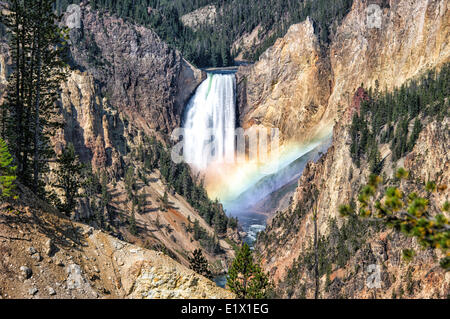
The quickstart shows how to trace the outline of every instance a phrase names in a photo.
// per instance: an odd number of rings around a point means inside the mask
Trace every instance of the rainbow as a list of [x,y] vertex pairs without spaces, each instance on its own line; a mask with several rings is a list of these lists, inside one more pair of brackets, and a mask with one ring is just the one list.
[[332,128],[327,128],[320,136],[313,140],[302,144],[294,142],[281,146],[277,156],[269,156],[268,160],[264,163],[253,161],[242,163],[229,164],[223,163],[210,163],[207,169],[201,172],[204,176],[205,180],[205,185],[209,196],[214,199],[218,199],[226,208],[233,205],[235,200],[242,194],[252,188],[261,180],[270,175],[275,175],[295,161],[317,148],[327,141],[331,140]]
[[[270,129],[262,126],[255,126],[244,130],[236,128],[235,96],[236,80],[233,73],[222,73],[208,73],[207,78],[198,88],[186,107],[183,126],[188,132],[184,138],[184,148],[185,161],[190,164],[194,172],[199,173],[203,176],[206,189],[210,198],[217,199],[227,207],[261,200],[266,196],[284,186],[293,182],[299,176],[307,161],[317,157],[318,153],[328,148],[328,143],[331,139],[332,127],[324,124],[316,126],[316,137],[305,142],[293,141],[277,146],[278,142],[279,132],[268,134],[270,145],[262,144],[265,139],[260,139],[262,132]],[[248,134],[248,151],[244,150],[242,137],[241,133]],[[214,138],[214,157],[211,156],[211,134]],[[257,145],[257,150],[252,149]]]

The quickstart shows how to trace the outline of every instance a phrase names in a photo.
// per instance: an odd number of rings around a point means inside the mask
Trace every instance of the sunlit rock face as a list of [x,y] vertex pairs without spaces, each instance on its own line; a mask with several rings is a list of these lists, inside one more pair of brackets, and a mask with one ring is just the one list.
[[197,30],[199,26],[204,25],[210,25],[214,23],[217,17],[217,9],[215,5],[207,5],[209,6],[202,7],[186,14],[181,17],[181,20],[184,25],[193,29]]
[[259,125],[280,128],[283,143],[307,141],[330,128],[350,104],[355,91],[362,84],[366,87],[374,87],[377,80],[380,89],[391,89],[426,70],[441,65],[448,59],[450,48],[448,43],[450,14],[448,1],[381,1],[355,1],[351,10],[333,36],[331,45],[327,48],[321,48],[314,32],[314,26],[311,20],[292,26],[284,37],[277,40],[274,46],[268,49],[254,65],[241,67],[237,75],[238,91],[238,104],[241,125],[246,128]]
[[[370,4],[366,1],[355,1],[352,9],[337,30],[328,51],[330,65],[331,89],[323,115],[325,121],[335,122],[332,147],[319,162],[307,165],[300,180],[291,208],[277,215],[279,219],[290,220],[289,225],[274,224],[269,227],[268,238],[277,238],[256,248],[262,253],[264,266],[276,282],[284,280],[290,267],[299,263],[297,259],[306,249],[313,233],[314,226],[312,220],[313,212],[317,210],[319,231],[321,235],[329,234],[328,219],[335,217],[341,225],[343,220],[338,216],[338,206],[354,198],[366,181],[369,171],[357,168],[351,161],[349,145],[352,141],[347,129],[351,117],[347,115],[354,101],[355,94],[360,86],[375,88],[377,81],[380,90],[390,90],[431,69],[439,67],[450,60],[449,37],[450,15],[448,0],[417,1],[373,1],[379,5],[381,22],[379,27],[367,24],[367,9]],[[387,266],[387,272],[395,277],[403,276],[410,271],[414,282],[419,282],[421,288],[414,291],[412,296],[425,298],[446,296],[449,288],[449,279],[429,253],[419,250],[416,261],[408,267],[398,257],[403,248],[417,247],[415,241],[390,233],[382,233],[371,238],[368,246],[373,253],[366,256],[355,255],[342,270],[333,268],[332,279],[339,278],[341,285],[325,293],[325,297],[336,298],[340,296],[369,298],[373,295],[365,285],[364,272],[354,273],[354,266],[361,263],[368,258]],[[444,154],[448,140],[444,123],[433,122],[426,125],[414,149],[400,165],[415,172],[417,178],[425,180],[439,176],[448,181],[449,158]],[[270,98],[259,100],[248,97],[244,105],[243,122],[253,126],[252,117],[246,118],[247,114],[257,113],[260,106],[267,104]],[[401,281],[382,283],[386,288],[377,297],[391,298],[401,287]],[[387,260],[374,253],[386,244]],[[296,217],[293,208],[302,207],[303,216],[301,220]],[[300,296],[303,281],[294,288],[294,296]],[[262,116],[259,122],[274,121],[271,116]],[[259,61],[249,72],[257,72]],[[312,196],[315,189],[319,191],[317,197]],[[435,198],[440,205],[444,198]],[[247,79],[258,78],[256,73]],[[321,284],[325,284],[326,278],[322,277]],[[308,278],[306,271],[301,278]],[[309,298],[314,289],[309,289]],[[290,100],[287,94],[284,100]],[[426,273],[433,274],[425,278]],[[279,107],[284,108],[281,101]],[[278,56],[273,60],[282,59]],[[303,125],[300,121],[297,126]]]
[[332,87],[332,80],[328,57],[321,50],[312,21],[309,19],[302,23],[292,26],[284,37],[277,40],[274,46],[268,49],[254,65],[241,67],[237,75],[238,87],[238,103],[241,125],[245,128],[256,126],[274,127],[279,129],[281,139],[285,144],[290,141],[303,142],[310,140],[321,131],[320,123],[327,107]]
[[63,130],[59,130],[53,141],[58,152],[66,143],[72,143],[75,147],[83,162],[91,162],[93,170],[99,170],[108,168],[112,175],[116,174],[120,175],[123,171],[121,158],[126,148],[125,138],[129,138],[129,131],[125,128],[123,116],[120,116],[118,112],[111,107],[107,99],[102,97],[92,75],[86,72],[73,71],[62,85],[61,104],[61,112],[65,120],[65,126]]
[[410,78],[420,75],[425,71],[440,66],[448,60],[450,55],[450,46],[448,40],[450,36],[450,15],[448,0],[432,1],[414,0],[416,1],[389,1],[379,1],[381,10],[379,27],[368,22],[367,12],[368,4],[361,1],[355,1],[352,9],[339,28],[330,48],[330,56],[334,85],[326,115],[333,118],[339,105],[346,106],[350,104],[354,93],[361,84],[368,88],[375,88],[377,80],[380,90],[391,89],[404,83]]

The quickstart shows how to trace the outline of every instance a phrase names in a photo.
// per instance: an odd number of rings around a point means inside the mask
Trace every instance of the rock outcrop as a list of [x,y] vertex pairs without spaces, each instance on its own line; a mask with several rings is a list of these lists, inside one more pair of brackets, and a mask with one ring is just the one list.
[[[353,7],[337,29],[329,48],[320,47],[314,28],[313,22],[309,19],[302,23],[292,26],[284,37],[277,40],[274,46],[268,49],[254,65],[241,67],[238,73],[238,102],[241,125],[245,128],[260,125],[279,128],[283,142],[305,142],[330,129],[338,118],[351,103],[354,93],[361,85],[374,88],[377,82],[381,90],[389,90],[422,73],[427,70],[440,66],[447,61],[450,55],[449,39],[449,4],[447,0],[422,1],[354,1]],[[369,23],[367,10],[370,5],[377,5],[380,10],[376,17],[380,19],[379,24]]]
[[217,17],[217,9],[215,5],[209,5],[204,7],[203,7],[188,13],[182,16],[181,20],[184,25],[191,28],[195,30],[197,29],[199,25],[209,25],[214,24]]
[[328,101],[332,88],[332,81],[329,58],[323,53],[314,30],[313,22],[309,19],[302,23],[291,26],[285,37],[277,40],[274,46],[267,50],[256,64],[240,68],[237,74],[238,96],[238,103],[241,125],[245,128],[256,126],[279,128],[281,141],[286,142],[295,140],[297,142],[307,141],[316,136],[319,131],[319,125],[328,105]]
[[[208,299],[230,299],[235,297],[232,293],[218,287],[211,281],[181,265],[162,253],[146,249],[124,242],[86,225],[71,221],[60,215],[45,203],[34,197],[32,193],[20,186],[20,201],[13,206],[13,213],[4,203],[0,209],[0,251],[2,257],[0,261],[0,297],[10,299],[40,299],[44,298],[67,299],[127,298],[138,299],[147,298],[156,299],[163,298],[181,299],[185,298]],[[53,253],[49,255],[45,253],[50,239],[53,246]]]
[[89,6],[82,3],[79,11],[70,10],[65,16],[64,23],[70,27],[71,53],[75,68],[89,72],[99,84],[102,96],[107,98],[115,109],[129,112],[139,120],[140,124],[151,129],[169,133],[176,127],[180,125],[182,113],[185,105],[196,88],[203,80],[204,74],[184,60],[180,53],[172,49],[157,36],[152,30],[126,22],[122,19],[103,13],[91,10]]
[[[355,106],[355,94],[361,85],[388,91],[429,70],[439,67],[450,60],[449,44],[450,18],[449,4],[447,0],[418,1],[355,1],[352,9],[337,30],[329,49],[331,87],[328,91],[318,88],[326,95],[322,98],[327,101],[321,119],[325,123],[335,123],[332,148],[316,163],[309,163],[303,172],[291,208],[275,216],[256,248],[262,253],[264,266],[281,288],[283,297],[313,297],[313,270],[301,268],[302,262],[298,259],[308,254],[313,234],[313,212],[317,211],[320,236],[330,236],[330,220],[335,219],[340,227],[344,221],[338,215],[338,208],[340,204],[349,202],[356,197],[361,187],[367,181],[368,169],[359,169],[351,162],[350,151],[351,137],[347,128],[351,118],[350,114]],[[417,247],[415,241],[394,233],[374,230],[366,241],[363,249],[351,253],[345,266],[339,267],[334,264],[329,275],[321,278],[321,297],[330,298],[346,297],[351,298],[389,298],[406,296],[410,298],[445,298],[449,293],[449,275],[439,267],[435,253],[428,251],[419,251],[414,261],[408,264],[400,260],[402,248]],[[449,180],[449,156],[445,153],[449,142],[448,129],[448,119],[443,123],[428,120],[413,151],[398,163],[414,173],[414,179],[428,180],[439,176],[445,185]],[[368,277],[367,268],[370,264],[382,264],[383,289],[368,289],[365,281]],[[253,118],[247,114],[258,114],[260,105],[265,105],[270,98],[256,101],[247,97],[250,89],[246,88],[247,98],[242,119],[243,125],[255,125]],[[366,10],[371,3],[380,5],[381,28],[368,25]],[[248,79],[255,79],[270,71],[255,72],[272,51],[268,50],[256,65],[250,68]],[[388,157],[384,172],[388,177],[392,176],[388,145],[380,145],[383,157]],[[299,133],[309,136],[309,131],[290,133],[297,127],[307,126],[301,122],[289,130],[281,126],[287,140]],[[262,115],[256,124],[267,122],[273,125],[272,113],[268,112],[266,116]],[[282,110],[292,94],[280,97],[278,107]],[[435,202],[443,205],[444,197],[436,195]],[[289,278],[304,278],[296,282],[289,282]],[[279,55],[271,58],[275,61],[284,59]],[[360,93],[356,100],[365,99]],[[300,114],[305,110],[298,104]],[[256,85],[252,80],[247,87]],[[292,276],[295,271],[299,277]]]

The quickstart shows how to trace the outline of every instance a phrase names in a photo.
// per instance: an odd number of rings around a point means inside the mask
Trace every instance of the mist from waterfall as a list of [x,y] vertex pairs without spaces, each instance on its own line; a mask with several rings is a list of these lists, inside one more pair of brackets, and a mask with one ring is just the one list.
[[235,155],[235,125],[236,121],[235,100],[235,74],[224,74],[208,73],[207,78],[198,88],[195,94],[188,103],[184,119],[184,158],[187,163],[199,170],[205,170],[211,162],[233,162]]
[[[183,158],[194,170],[201,174],[209,196],[213,199],[218,199],[230,213],[239,212],[264,200],[273,193],[281,189],[299,178],[307,162],[317,160],[322,154],[326,152],[332,141],[332,128],[324,127],[317,136],[305,143],[287,143],[279,149],[270,147],[270,153],[265,159],[260,156],[264,154],[258,144],[258,157],[253,160],[243,155],[242,148],[240,144],[242,129],[236,130],[236,104],[235,100],[236,82],[235,73],[208,73],[206,78],[200,85],[193,96],[187,104],[183,119]],[[255,144],[249,145],[247,152]]]

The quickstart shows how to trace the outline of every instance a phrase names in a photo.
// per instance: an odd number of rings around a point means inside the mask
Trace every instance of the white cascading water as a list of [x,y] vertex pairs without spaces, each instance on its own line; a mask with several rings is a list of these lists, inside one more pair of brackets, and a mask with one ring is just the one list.
[[206,169],[211,162],[233,162],[235,153],[235,123],[236,119],[235,108],[235,78],[234,74],[220,74],[208,73],[207,78],[198,88],[188,104],[185,115],[184,122],[184,158],[186,162],[200,170]]

